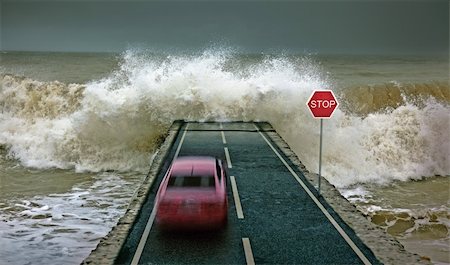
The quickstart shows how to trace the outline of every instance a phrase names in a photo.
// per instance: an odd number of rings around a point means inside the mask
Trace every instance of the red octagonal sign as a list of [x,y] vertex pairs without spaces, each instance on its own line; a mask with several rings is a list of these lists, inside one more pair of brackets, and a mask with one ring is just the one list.
[[338,106],[338,102],[336,98],[331,90],[315,90],[307,102],[307,104],[312,114],[316,118],[330,118],[333,113]]

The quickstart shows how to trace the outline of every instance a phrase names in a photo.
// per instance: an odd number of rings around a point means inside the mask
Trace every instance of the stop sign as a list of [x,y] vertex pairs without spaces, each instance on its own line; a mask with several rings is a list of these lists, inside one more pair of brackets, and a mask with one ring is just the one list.
[[316,118],[330,118],[333,113],[338,106],[338,102],[336,98],[331,90],[315,90],[307,102],[307,106],[308,106],[312,114]]

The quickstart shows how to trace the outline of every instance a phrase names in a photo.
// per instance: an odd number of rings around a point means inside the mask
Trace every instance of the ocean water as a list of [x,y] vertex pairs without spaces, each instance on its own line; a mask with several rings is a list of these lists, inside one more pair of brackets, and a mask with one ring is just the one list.
[[[450,197],[450,140],[450,95],[448,58],[424,56],[355,56],[242,54],[229,49],[212,49],[194,54],[165,54],[139,50],[130,50],[120,54],[58,53],[0,53],[0,246],[0,264],[32,264],[37,258],[49,264],[76,264],[83,260],[120,217],[143,178],[165,131],[174,119],[201,120],[266,120],[272,124],[310,171],[317,172],[319,122],[311,118],[305,103],[314,89],[334,89],[341,104],[332,119],[324,121],[323,175],[333,184],[373,222],[400,240],[408,250],[440,264],[450,264]],[[17,256],[17,248],[29,254]]]

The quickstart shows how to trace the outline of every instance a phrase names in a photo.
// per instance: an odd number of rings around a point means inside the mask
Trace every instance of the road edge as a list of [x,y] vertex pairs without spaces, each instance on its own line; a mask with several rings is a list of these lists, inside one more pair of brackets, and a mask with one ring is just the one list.
[[175,141],[180,130],[184,123],[184,121],[177,120],[172,123],[165,136],[165,140],[158,149],[151,162],[149,172],[134,195],[129,204],[126,211],[107,235],[100,240],[95,249],[91,251],[90,255],[81,262],[82,265],[93,264],[112,265],[117,257],[131,230],[139,214],[140,210],[146,199],[152,185],[164,163],[165,160]]
[[[331,184],[324,178],[322,178],[321,185],[321,195],[333,209],[342,219],[346,223],[353,229],[356,234],[362,241],[374,254],[382,263],[395,265],[400,264],[432,264],[430,261],[423,259],[417,254],[408,252],[401,243],[382,229],[374,224],[369,220],[352,204],[344,197],[340,193],[335,186]],[[312,186],[317,181],[319,175],[308,171],[308,170],[284,140],[269,123],[257,123],[260,128],[281,151],[295,166],[305,177]]]

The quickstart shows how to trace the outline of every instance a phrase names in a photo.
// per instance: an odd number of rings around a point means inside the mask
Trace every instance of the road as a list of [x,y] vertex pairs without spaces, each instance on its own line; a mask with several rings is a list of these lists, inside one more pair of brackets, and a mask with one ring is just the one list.
[[[317,193],[300,172],[267,136],[263,129],[264,123],[185,123],[180,131],[164,165],[156,180],[136,222],[117,259],[115,264],[381,264],[372,253],[322,198],[317,199]],[[164,233],[153,225],[154,215],[153,204],[156,193],[163,176],[175,156],[206,155],[215,156],[227,162],[228,168],[228,197],[229,201],[228,226],[224,231],[203,233]]]

